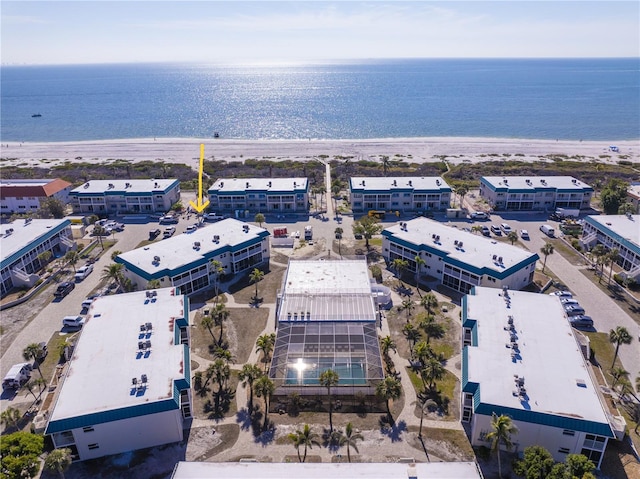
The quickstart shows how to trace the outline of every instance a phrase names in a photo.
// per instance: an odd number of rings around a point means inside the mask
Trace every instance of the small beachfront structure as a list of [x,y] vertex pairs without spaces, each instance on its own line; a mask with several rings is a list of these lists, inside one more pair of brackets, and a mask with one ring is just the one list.
[[59,178],[54,179],[0,179],[0,214],[27,213],[32,212],[40,208],[42,202],[48,198],[53,198],[57,199],[65,205],[69,202],[69,193],[72,188],[72,184]]
[[503,176],[493,177],[485,176],[480,179],[480,196],[485,199],[494,210],[554,211],[556,208],[589,209],[594,190],[591,186],[575,178],[568,176],[548,176],[544,177],[534,176]]
[[169,210],[173,204],[180,200],[180,187],[178,179],[113,179],[111,180],[91,180],[70,192],[70,201],[75,213],[92,213],[100,215],[123,213],[144,213],[165,212]]
[[416,212],[448,209],[450,205],[452,188],[440,177],[351,177],[350,182],[350,194],[353,213],[366,212],[371,210],[409,212]]
[[617,249],[619,254],[616,262],[623,270],[624,275],[640,282],[640,215],[596,215],[585,217],[581,242],[585,249],[590,250],[598,244],[602,244],[607,250]]
[[226,219],[198,229],[191,233],[186,233],[155,242],[148,245],[119,255],[115,261],[124,265],[124,274],[140,289],[145,289],[150,280],[159,280],[162,287],[174,286],[179,287],[182,293],[188,295],[206,288],[213,287],[217,274],[210,261],[220,261],[224,275],[230,276],[241,273],[264,263],[268,263],[270,255],[269,232],[265,229],[233,219]]
[[45,252],[51,252],[51,259],[64,255],[67,251],[76,247],[72,234],[69,220],[63,219],[20,219],[0,226],[1,249],[0,247],[1,291],[2,297],[15,287],[32,287],[40,277],[36,272],[44,266],[38,256]]
[[487,436],[491,431],[492,414],[509,416],[519,431],[511,437],[516,453],[530,446],[538,445],[547,449],[557,461],[565,461],[567,454],[584,454],[599,468],[609,439],[624,435],[624,419],[612,415],[606,407],[593,376],[566,316],[559,298],[542,294],[476,287],[462,300],[462,371],[461,414],[462,422],[469,424],[471,445],[491,447]]
[[[382,254],[389,265],[396,259],[407,260],[408,266],[406,274],[422,277],[430,277],[456,291],[467,293],[474,286],[486,286],[496,288],[522,289],[533,281],[536,262],[539,256],[521,248],[500,242],[428,219],[420,217],[388,227],[382,231],[383,243]],[[416,257],[422,258],[423,264],[416,263]]]
[[276,385],[276,395],[285,396],[293,392],[303,395],[326,395],[326,388],[319,385],[319,376],[326,370],[331,369],[338,373],[340,380],[338,386],[331,390],[335,395],[353,395],[359,392],[368,395],[372,395],[378,382],[384,378],[378,341],[377,326],[378,313],[371,287],[366,260],[317,261],[309,260],[290,260],[277,301],[277,336],[269,375]]
[[640,182],[633,182],[629,187],[627,193],[627,199],[632,205],[634,209],[635,214],[640,214]]
[[70,448],[74,460],[85,460],[179,441],[183,440],[184,421],[191,417],[192,404],[190,387],[189,316],[189,305],[187,297],[180,294],[176,287],[154,290],[99,297],[93,301],[61,383],[46,425],[45,434],[50,436],[56,448]]
[[246,210],[250,213],[305,214],[309,213],[309,186],[307,178],[220,178],[208,190],[210,204],[208,209],[212,212],[218,212],[233,213],[237,218],[244,217]]

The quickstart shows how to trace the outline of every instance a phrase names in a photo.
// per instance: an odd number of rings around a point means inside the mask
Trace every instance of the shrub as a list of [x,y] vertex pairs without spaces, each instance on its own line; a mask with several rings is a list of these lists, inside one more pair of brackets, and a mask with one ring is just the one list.
[[574,239],[571,240],[571,244],[573,248],[579,252],[583,251],[579,240],[574,238]]
[[376,265],[374,265],[370,267],[370,268],[372,275],[374,278],[378,283],[382,282],[382,271],[380,267]]
[[622,276],[618,274],[614,274],[613,278],[614,280],[618,285],[625,286],[625,281]]

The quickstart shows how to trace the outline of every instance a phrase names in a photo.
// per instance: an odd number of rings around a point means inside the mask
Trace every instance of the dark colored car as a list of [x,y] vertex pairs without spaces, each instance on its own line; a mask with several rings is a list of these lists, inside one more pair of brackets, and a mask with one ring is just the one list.
[[71,282],[64,282],[59,285],[53,295],[57,298],[62,298],[69,294],[75,287],[75,284]]
[[569,318],[570,323],[572,327],[579,329],[592,329],[594,324],[592,319],[590,316],[582,315],[578,315]]
[[490,235],[490,231],[488,227],[486,226],[482,226],[481,231],[483,235],[489,237]]
[[156,229],[149,232],[149,240],[153,240],[157,238],[161,233],[161,231],[160,229]]

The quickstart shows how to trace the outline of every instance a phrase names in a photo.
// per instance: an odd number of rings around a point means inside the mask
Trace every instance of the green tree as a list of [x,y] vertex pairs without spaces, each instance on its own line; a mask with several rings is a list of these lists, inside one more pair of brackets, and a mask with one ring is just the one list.
[[263,375],[262,371],[257,365],[253,364],[244,364],[242,369],[239,374],[239,379],[244,387],[248,387],[250,392],[249,399],[248,408],[250,413],[253,413],[253,407],[254,385],[255,381]]
[[384,176],[387,176],[388,169],[390,168],[390,161],[389,156],[383,155],[381,158],[381,162]]
[[445,373],[445,369],[437,358],[431,356],[424,365],[420,371],[420,375],[423,382],[430,390],[434,390],[436,382],[440,380],[444,377]]
[[362,235],[365,239],[365,244],[368,251],[370,248],[369,240],[375,235],[379,233],[382,227],[378,222],[377,218],[371,217],[367,215],[362,217],[358,220],[353,222],[352,228],[354,235]]
[[612,215],[618,214],[619,209],[626,201],[629,184],[626,182],[616,178],[611,178],[601,192],[600,197],[601,203],[605,214]]
[[613,248],[608,252],[606,256],[606,260],[609,266],[609,267],[608,287],[611,283],[611,279],[613,271],[613,265],[619,260],[620,256],[619,251],[617,248]]
[[406,313],[406,321],[409,322],[411,317],[412,312],[415,307],[415,304],[413,300],[409,299],[404,299],[399,309],[404,310]]
[[459,196],[460,200],[459,204],[461,209],[462,208],[464,207],[464,198],[468,192],[469,190],[467,186],[463,184],[462,185],[458,185],[455,189],[455,193]]
[[116,261],[115,260],[120,254],[122,254],[122,251],[118,250],[113,250],[110,256],[112,261]]
[[64,258],[67,263],[72,265],[75,274],[76,270],[75,264],[76,265],[80,259],[79,253],[75,250],[70,250],[65,254]]
[[27,361],[32,361],[34,362],[39,373],[40,377],[44,379],[40,366],[40,361],[44,354],[44,347],[37,343],[31,343],[23,349],[23,358]]
[[514,473],[527,479],[546,479],[550,474],[555,462],[550,452],[543,447],[539,446],[531,446],[524,449],[524,455],[522,460],[516,461],[514,462],[513,469]]
[[215,296],[214,304],[217,304],[219,299],[219,288],[220,278],[224,271],[223,265],[220,261],[216,260],[211,260],[209,263],[209,270],[211,275],[213,275]]
[[41,208],[40,215],[44,218],[52,217],[56,219],[60,219],[64,217],[66,208],[65,204],[60,200],[54,197],[49,197],[41,202]]
[[392,337],[388,335],[380,338],[380,345],[381,351],[386,361],[390,360],[389,351],[393,351],[397,353],[397,347],[395,341],[391,338]]
[[512,422],[511,417],[504,415],[497,416],[494,412],[492,415],[491,426],[492,430],[487,434],[487,438],[491,443],[491,451],[497,452],[499,477],[502,477],[500,453],[501,449],[502,445],[508,450],[510,450],[513,444],[511,440],[511,436],[517,433],[518,429]]
[[2,477],[13,478],[32,478],[36,476],[40,468],[39,455],[42,454],[44,446],[44,439],[42,435],[38,435],[25,432],[16,432],[11,434],[0,436],[0,470],[2,473]]
[[546,267],[547,257],[552,254],[554,253],[554,246],[550,243],[546,242],[544,246],[540,249],[540,251],[544,256],[543,270],[541,271],[544,273]]
[[329,401],[329,412],[330,432],[333,432],[332,414],[333,410],[333,404],[331,391],[332,387],[338,385],[339,381],[339,377],[338,373],[331,369],[327,369],[320,374],[319,379],[319,384],[327,389],[327,393]]
[[426,335],[426,340],[427,344],[430,344],[430,338],[438,339],[442,338],[445,334],[445,330],[444,326],[436,321],[435,315],[429,314],[425,314],[424,312],[419,315],[418,326]]
[[11,428],[18,429],[20,420],[22,416],[21,412],[16,408],[9,407],[0,414],[0,421],[5,427],[5,431]]
[[340,227],[336,227],[334,233],[335,233],[335,237],[338,239],[339,245],[339,254],[341,257],[341,241],[344,230]]
[[262,227],[262,225],[265,221],[265,216],[261,213],[257,213],[254,218],[254,222],[259,224],[260,227]]
[[426,263],[424,259],[419,255],[416,255],[414,259],[416,267],[416,274],[415,278],[416,282],[416,287],[419,295],[421,295],[420,288],[420,275],[422,268]]
[[394,422],[390,407],[390,401],[399,399],[402,394],[402,387],[400,382],[395,376],[388,375],[376,386],[376,395],[381,399],[385,400],[388,417],[390,422]]
[[265,333],[257,338],[256,343],[256,353],[263,353],[263,361],[265,364],[265,372],[267,371],[267,367],[269,360],[270,355],[273,350],[275,343],[276,338],[274,333]]
[[51,251],[47,250],[37,255],[37,258],[39,262],[41,268],[45,268],[43,267],[49,262],[53,255]]
[[395,270],[399,280],[402,282],[403,273],[408,267],[409,266],[408,261],[401,258],[395,258],[392,262],[391,266]]
[[102,273],[101,278],[110,281],[114,281],[120,289],[124,289],[123,285],[124,281],[123,264],[119,263],[112,263],[112,264],[105,266]]
[[511,231],[507,236],[507,237],[510,241],[512,245],[518,240],[518,236],[517,232],[513,231]]
[[340,431],[338,437],[338,443],[340,447],[347,447],[347,452],[348,462],[351,463],[350,449],[353,448],[358,454],[357,441],[364,440],[364,436],[358,432],[354,432],[353,426],[351,422],[347,422],[344,432]]
[[618,382],[626,378],[628,378],[629,374],[628,370],[627,372],[623,367],[615,367],[611,369],[610,368],[610,373],[614,380],[611,386],[612,390],[616,386]]
[[161,283],[160,280],[156,279],[151,279],[147,284],[147,290],[152,290],[157,289],[161,287]]
[[421,365],[425,365],[429,358],[433,357],[434,355],[433,351],[430,346],[426,341],[422,340],[422,341],[417,342],[414,348],[414,353],[416,358]]
[[250,274],[249,278],[251,283],[255,283],[255,299],[257,302],[258,298],[258,283],[263,280],[264,276],[264,272],[263,272],[257,268],[254,268]]
[[275,385],[271,379],[268,376],[264,375],[258,378],[254,383],[254,388],[256,396],[264,398],[265,406],[265,413],[264,418],[263,429],[266,429],[268,422],[268,415],[270,400],[275,390]]
[[604,265],[606,261],[608,250],[601,244],[599,243],[593,247],[590,252],[590,256],[595,257],[596,271],[597,271],[598,265],[601,269],[599,283],[601,283]]
[[429,292],[421,298],[420,304],[426,309],[429,314],[433,314],[434,310],[438,306],[438,302],[437,298],[433,292]]
[[630,344],[632,341],[632,337],[626,328],[621,326],[619,326],[614,329],[611,329],[609,333],[609,341],[616,345],[614,357],[611,366],[613,368],[617,359],[620,345],[623,344]]
[[420,398],[412,404],[419,406],[420,410],[420,417],[419,432],[418,437],[422,439],[423,420],[425,412],[427,412],[436,408],[438,403],[432,399],[428,399],[425,397]]
[[[307,453],[307,449],[311,449],[313,445],[320,446],[320,442],[318,440],[318,435],[312,431],[309,425],[305,424],[301,430],[297,430],[295,433],[291,433],[287,436],[293,443],[295,448],[296,448],[299,460],[302,463],[306,461]],[[304,455],[302,458],[300,455],[300,446],[304,446]]]
[[211,314],[214,321],[215,325],[219,327],[220,329],[218,344],[222,346],[223,334],[223,326],[225,321],[229,318],[230,314],[224,303],[219,303],[215,305],[215,306]]
[[67,448],[62,448],[60,449],[55,449],[48,454],[45,460],[44,467],[47,470],[53,472],[58,472],[61,478],[65,478],[64,472],[69,468],[72,462],[71,449]]
[[402,331],[409,344],[410,352],[410,356],[412,360],[414,357],[414,348],[416,343],[421,337],[420,332],[415,327],[412,323],[405,323]]
[[213,341],[215,342],[215,337],[212,329],[214,325],[214,321],[212,317],[213,316],[206,314],[208,315],[203,315],[202,319],[201,320],[201,326],[207,329],[209,332],[211,336]]

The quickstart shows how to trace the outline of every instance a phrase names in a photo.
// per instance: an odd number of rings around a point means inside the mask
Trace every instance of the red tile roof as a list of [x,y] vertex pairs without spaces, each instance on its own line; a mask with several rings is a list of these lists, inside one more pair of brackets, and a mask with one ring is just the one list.
[[[45,184],[36,185],[30,184],[11,183],[11,180],[6,180],[6,184],[0,186],[0,198],[3,199],[13,197],[49,197],[68,187],[72,186],[72,184],[61,179],[57,178]],[[42,180],[43,182],[48,180]]]

